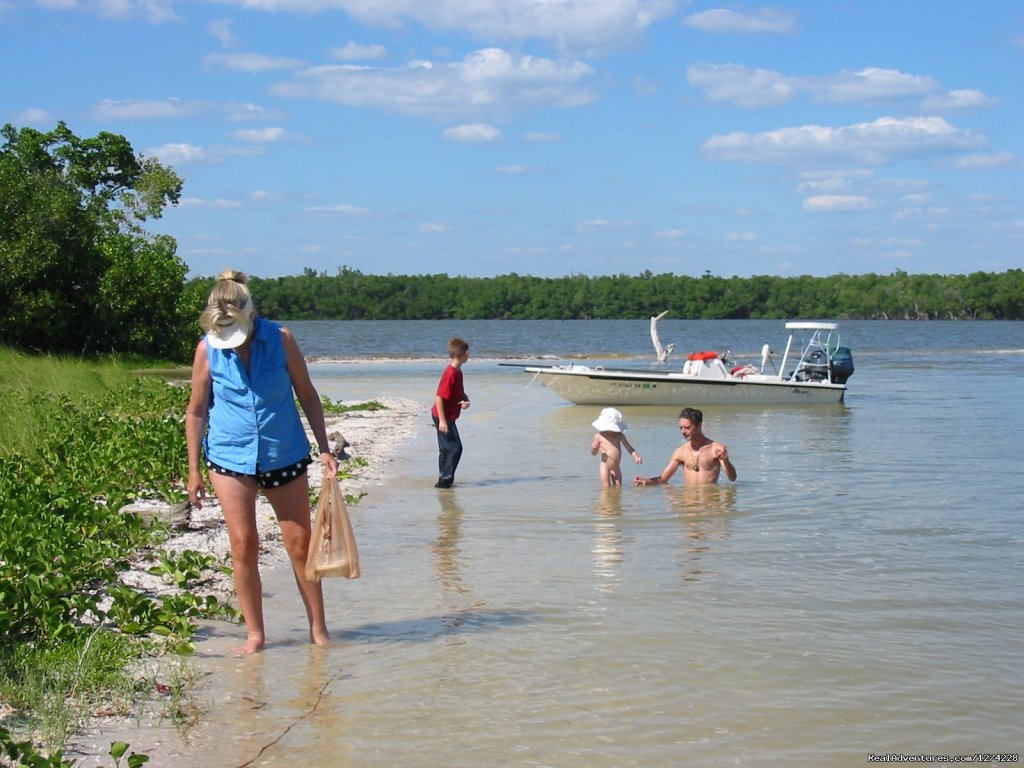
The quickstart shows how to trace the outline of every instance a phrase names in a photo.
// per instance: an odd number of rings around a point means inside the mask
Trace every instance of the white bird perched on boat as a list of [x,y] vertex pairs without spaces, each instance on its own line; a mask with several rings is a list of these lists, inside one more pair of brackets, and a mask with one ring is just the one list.
[[650,332],[656,355],[658,362],[664,364],[669,356],[675,348],[675,343],[670,343],[664,346],[662,345],[657,327],[658,321],[668,313],[667,310],[650,318]]

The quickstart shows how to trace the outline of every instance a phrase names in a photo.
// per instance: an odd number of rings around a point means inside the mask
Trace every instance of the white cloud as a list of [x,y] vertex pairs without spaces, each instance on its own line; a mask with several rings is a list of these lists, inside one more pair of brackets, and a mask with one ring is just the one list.
[[854,238],[851,242],[855,245],[863,247],[889,247],[910,248],[922,246],[924,243],[920,238],[899,238],[895,237],[883,238],[872,237],[870,238]]
[[466,124],[455,126],[445,130],[442,135],[445,139],[457,143],[494,143],[502,140],[502,133],[492,125],[484,123]]
[[932,208],[922,207],[907,207],[897,212],[894,217],[898,220],[931,221],[936,221],[948,218],[951,214],[950,209],[943,207],[936,207]]
[[143,119],[171,119],[192,118],[200,115],[221,114],[226,119],[233,122],[271,119],[275,116],[256,104],[231,102],[222,104],[203,101],[192,101],[175,98],[160,100],[102,100],[92,111],[93,118],[99,120]]
[[227,49],[235,49],[238,45],[238,39],[231,29],[233,22],[231,19],[218,19],[211,22],[208,27],[211,35],[218,40],[222,48]]
[[757,232],[748,231],[746,232],[731,232],[726,235],[726,240],[737,242],[756,242],[760,240],[760,236]]
[[61,2],[56,2],[39,3],[45,7],[60,10],[74,9],[96,14],[103,17],[120,20],[128,20],[140,18],[151,24],[159,24],[171,22],[177,22],[181,20],[173,10],[170,3],[163,0],[88,0],[81,2]]
[[36,5],[47,10],[56,11],[75,10],[79,8],[78,0],[36,0]]
[[791,33],[797,30],[796,18],[790,13],[777,9],[766,7],[753,12],[743,12],[720,8],[696,13],[684,18],[682,24],[703,31],[721,34],[782,33]]
[[985,145],[984,138],[971,132],[959,130],[940,117],[920,117],[902,118],[884,117],[872,122],[840,127],[809,125],[753,134],[742,132],[713,136],[704,143],[703,150],[708,158],[719,161],[736,160],[749,162],[800,166],[825,163],[850,162],[872,165],[884,164],[908,157],[949,154]]
[[803,210],[810,212],[858,211],[870,209],[873,205],[868,197],[853,195],[819,195],[806,198],[803,204]]
[[285,69],[296,69],[304,64],[301,60],[288,57],[276,57],[255,53],[210,53],[204,59],[204,65],[210,69],[217,70],[243,72],[251,74],[259,74],[264,72]]
[[348,204],[339,204],[332,206],[317,206],[308,208],[307,211],[314,213],[335,213],[342,214],[346,216],[359,217],[369,215],[369,210],[365,208]]
[[687,69],[687,79],[690,84],[704,89],[708,98],[715,101],[731,101],[745,107],[752,108],[785,104],[793,99],[797,92],[797,81],[779,73],[763,69],[753,69],[741,65],[729,64],[720,65],[706,64],[696,64]]
[[952,164],[955,168],[966,170],[985,170],[1013,166],[1018,164],[1018,158],[1011,152],[997,152],[995,153],[965,155],[954,160]]
[[675,0],[549,0],[529,2],[502,0],[435,0],[424,2],[420,0],[224,0],[246,8],[275,12],[313,13],[340,9],[363,25],[397,28],[412,23],[433,30],[450,30],[467,32],[477,39],[493,41],[548,40],[564,50],[615,49],[629,46],[642,36],[652,23],[672,15],[675,10]]
[[655,231],[652,236],[657,239],[672,240],[677,240],[685,237],[685,231],[681,229],[672,229],[668,230]]
[[15,116],[15,123],[20,125],[45,126],[57,123],[54,117],[46,110],[39,108],[29,108],[20,111]]
[[163,100],[117,100],[107,99],[102,101],[94,108],[93,113],[97,119],[106,120],[129,119],[160,119],[193,117],[203,109],[202,103],[172,98]]
[[243,207],[241,203],[237,201],[221,198],[212,201],[199,198],[182,198],[179,203],[179,206],[193,208],[224,209],[239,209]]
[[158,24],[181,21],[173,10],[170,3],[165,0],[36,0],[37,6],[54,11],[81,11],[116,20],[126,20],[141,19],[152,24]]
[[510,175],[522,175],[536,172],[536,169],[529,168],[529,167],[517,164],[513,164],[497,168],[496,170],[499,174]]
[[605,219],[594,219],[581,222],[576,225],[576,230],[580,232],[590,232],[613,231],[620,232],[633,229],[637,226],[634,222],[626,220],[618,221],[613,221]]
[[834,103],[874,102],[897,100],[933,94],[941,90],[940,84],[931,77],[907,74],[896,70],[870,67],[854,72],[844,70],[836,74],[816,77],[801,78],[802,85],[814,94],[820,101]]
[[174,166],[196,162],[201,162],[208,159],[208,153],[201,147],[185,143],[170,143],[159,147],[146,150],[142,152],[145,156],[157,158],[162,164]]
[[283,141],[288,138],[286,131],[282,128],[278,127],[268,127],[259,129],[238,130],[233,133],[233,136],[240,141],[254,143],[271,143]]
[[905,195],[901,198],[901,202],[905,205],[911,205],[918,206],[926,204],[931,201],[931,195],[928,193],[916,193]]
[[329,52],[329,56],[334,59],[347,61],[370,60],[385,58],[387,54],[384,46],[379,44],[363,45],[350,41],[345,46],[332,48]]
[[773,70],[751,68],[744,65],[699,63],[687,69],[687,81],[705,92],[706,97],[714,101],[729,101],[747,108],[771,107],[786,104],[804,92],[820,103],[871,103],[918,100],[923,108],[934,111],[973,109],[991,106],[995,101],[980,91],[969,89],[946,91],[938,81],[928,76],[913,75],[896,70],[871,67],[855,71],[844,70],[833,74],[810,76],[789,76]]
[[996,100],[975,89],[962,89],[931,95],[922,102],[925,108],[935,110],[953,110],[987,108],[995,105]]
[[848,189],[852,186],[869,181],[874,177],[875,173],[873,169],[830,169],[822,171],[807,171],[800,174],[800,182],[797,187],[797,191],[802,194],[815,193],[832,193]]
[[276,113],[270,113],[264,108],[258,105],[250,103],[237,103],[234,102],[216,106],[219,111],[223,112],[225,117],[232,122],[242,122],[256,120],[276,119]]
[[436,222],[429,222],[422,225],[418,230],[420,233],[429,234],[443,234],[451,231],[447,224]]
[[513,55],[496,47],[473,52],[460,61],[436,63],[419,60],[394,68],[347,65],[326,65],[307,68],[295,73],[291,80],[277,83],[271,90],[275,95],[296,98],[319,99],[353,106],[376,107],[438,120],[457,120],[469,118],[505,119],[522,110],[538,107],[575,107],[593,102],[597,95],[582,82],[594,72],[589,66],[579,61],[561,61],[524,55]]
[[562,140],[561,134],[554,134],[538,132],[527,132],[523,137],[525,141],[532,143],[537,143],[541,144],[546,143],[554,143]]

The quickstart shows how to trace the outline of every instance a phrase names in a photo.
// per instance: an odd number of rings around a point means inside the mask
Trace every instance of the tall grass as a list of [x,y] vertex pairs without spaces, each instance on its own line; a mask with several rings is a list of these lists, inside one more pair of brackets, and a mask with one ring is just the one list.
[[11,452],[32,453],[36,444],[36,437],[42,415],[35,395],[46,393],[67,398],[71,403],[79,403],[102,395],[131,376],[131,372],[115,359],[88,361],[65,357],[27,355],[20,352],[0,347],[0,447]]

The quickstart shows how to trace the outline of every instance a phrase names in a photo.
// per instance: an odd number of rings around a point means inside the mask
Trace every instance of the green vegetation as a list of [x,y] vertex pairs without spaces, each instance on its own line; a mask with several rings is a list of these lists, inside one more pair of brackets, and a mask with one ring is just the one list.
[[[217,565],[208,555],[186,552],[171,556],[154,548],[167,531],[144,527],[138,516],[120,514],[122,505],[137,498],[181,499],[186,461],[182,421],[188,388],[171,386],[162,380],[135,376],[115,362],[93,364],[50,357],[32,357],[0,348],[0,396],[6,404],[0,420],[0,504],[5,520],[0,532],[0,698],[4,711],[0,741],[9,759],[23,765],[61,765],[60,748],[86,717],[98,711],[127,715],[138,699],[152,695],[159,685],[152,675],[138,675],[139,660],[172,650],[188,652],[197,616],[235,617],[234,610],[196,589],[204,572]],[[122,585],[117,578],[139,552],[149,552],[153,571],[180,589],[161,598]],[[15,741],[12,732],[29,734],[30,741]],[[128,764],[138,764],[138,756],[128,756]]]
[[350,412],[373,411],[381,410],[387,408],[383,404],[375,400],[347,405],[333,400],[322,395],[321,400],[322,406],[325,414],[329,414],[336,415]]
[[78,138],[62,121],[49,133],[6,125],[0,131],[0,333],[8,347],[45,352],[98,353],[113,351],[179,359],[188,352],[196,315],[182,290],[187,267],[177,256],[174,238],[148,235],[140,226],[143,221],[160,217],[165,206],[179,201],[182,179],[154,159],[137,156],[124,136],[103,132],[92,138]]
[[[30,741],[17,741],[6,728],[0,726],[0,754],[12,762],[3,765],[18,765],[30,768],[72,768],[77,762],[64,759],[62,749],[45,756]],[[133,753],[126,755],[130,745],[124,742],[113,742],[107,755],[112,758],[115,768],[120,768],[123,757],[125,768],[139,768],[149,761],[149,755]]]
[[[264,279],[252,276],[249,283],[261,313],[278,319],[409,319],[635,319],[668,309],[676,319],[785,319],[823,317],[866,319],[1024,319],[1024,271],[1017,269],[998,274],[977,272],[967,275],[911,275],[907,273],[792,277],[756,276],[748,278],[643,273],[639,275],[575,276],[544,278],[510,274],[485,279],[444,275],[367,275],[344,266],[333,276],[307,268],[302,275]],[[201,294],[210,288],[210,278],[196,278],[189,282],[189,291]]]

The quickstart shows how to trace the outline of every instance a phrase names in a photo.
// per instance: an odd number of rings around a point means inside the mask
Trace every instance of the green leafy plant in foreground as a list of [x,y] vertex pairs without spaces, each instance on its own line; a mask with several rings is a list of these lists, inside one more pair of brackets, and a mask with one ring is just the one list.
[[[125,755],[130,745],[128,743],[119,741],[111,744],[109,754],[114,760],[115,766],[119,768],[121,764],[121,760]],[[137,768],[149,761],[149,756],[144,754],[133,753],[127,755],[126,762],[126,768]]]
[[[58,750],[50,755],[44,755],[29,741],[17,741],[6,728],[0,725],[0,753],[10,761],[9,765],[16,765],[28,768],[73,768],[78,761],[64,759],[62,750]],[[114,762],[115,768],[120,768],[123,757],[127,768],[138,768],[149,761],[149,755],[132,752],[125,758],[130,745],[121,741],[112,742],[108,753]]]
[[[26,386],[5,376],[0,382],[0,396],[23,415],[0,424],[0,432],[33,437],[0,442],[0,506],[5,520],[0,530],[0,697],[16,710],[2,725],[39,737],[42,745],[35,754],[11,736],[5,744],[25,765],[60,765],[59,751],[71,731],[97,708],[98,698],[132,703],[141,691],[128,671],[141,656],[165,650],[189,651],[197,617],[236,615],[232,609],[192,587],[205,557],[197,553],[166,557],[155,565],[180,593],[153,597],[120,584],[118,577],[136,553],[156,543],[163,534],[162,528],[146,528],[137,515],[120,513],[121,506],[138,498],[159,498],[173,502],[183,497],[181,480],[186,470],[183,416],[188,390],[156,379],[115,375],[93,387],[79,363],[67,364],[85,384],[77,391],[59,386]],[[40,364],[56,384],[60,382],[61,364],[46,358]],[[58,758],[54,763],[39,762],[44,749]]]

